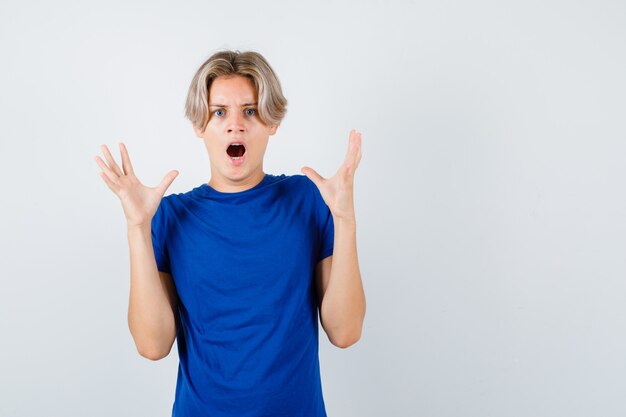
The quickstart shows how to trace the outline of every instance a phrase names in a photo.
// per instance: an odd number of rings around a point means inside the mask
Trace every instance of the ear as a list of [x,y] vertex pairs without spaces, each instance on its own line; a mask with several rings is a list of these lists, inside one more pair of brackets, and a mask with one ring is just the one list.
[[198,138],[202,138],[202,132],[195,126],[193,126],[193,129],[195,134]]
[[272,125],[271,127],[270,125],[269,135],[274,135],[276,132],[279,126],[280,125]]

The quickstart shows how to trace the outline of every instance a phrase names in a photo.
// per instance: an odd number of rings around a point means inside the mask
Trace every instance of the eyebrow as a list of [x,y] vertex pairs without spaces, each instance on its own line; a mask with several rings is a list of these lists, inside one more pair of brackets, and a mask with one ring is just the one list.
[[[209,104],[209,107],[219,107],[228,108],[229,106],[221,104]],[[255,102],[253,103],[245,103],[240,106],[242,107],[254,105],[256,105],[259,103]]]

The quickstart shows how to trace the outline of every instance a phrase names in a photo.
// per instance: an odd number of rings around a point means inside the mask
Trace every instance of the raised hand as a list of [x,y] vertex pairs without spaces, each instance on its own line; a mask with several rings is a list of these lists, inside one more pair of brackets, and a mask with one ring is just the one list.
[[120,199],[126,218],[129,227],[146,225],[150,223],[166,190],[177,176],[179,172],[175,170],[169,171],[156,187],[150,187],[143,185],[135,175],[133,169],[125,144],[119,143],[123,170],[118,166],[105,144],[101,146],[108,165],[98,156],[94,158],[102,170],[100,174],[106,184]]
[[353,190],[355,172],[359,164],[361,157],[361,133],[353,129],[350,132],[348,150],[344,162],[332,178],[326,179],[319,175],[316,171],[309,167],[303,167],[300,171],[304,174],[317,186],[324,200],[328,206],[333,216],[333,220],[346,220],[355,221]]

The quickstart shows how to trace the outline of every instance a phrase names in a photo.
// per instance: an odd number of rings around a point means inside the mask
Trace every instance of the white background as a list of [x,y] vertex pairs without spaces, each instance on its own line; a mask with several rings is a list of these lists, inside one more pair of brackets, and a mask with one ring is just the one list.
[[219,48],[262,52],[277,73],[289,103],[286,119],[269,143],[264,166],[266,173],[296,175],[305,164],[330,177],[343,161],[352,127],[362,131],[363,155],[355,183],[359,258],[367,299],[367,312],[362,339],[346,351],[333,347],[320,329],[321,380],[330,417],[369,416],[622,416],[626,414],[626,167],[626,7],[623,1],[460,1],[250,2],[246,1],[148,2],[26,2],[0,1],[0,119],[1,154],[0,416],[170,416],[178,362],[176,346],[165,360],[155,362],[139,357],[127,326],[129,260],[125,221],[118,198],[104,185],[94,158],[106,143],[119,161],[118,142],[125,142],[140,180],[155,186],[171,168],[181,171],[167,193],[184,192],[211,179],[207,152],[182,114],[187,88],[197,67]]

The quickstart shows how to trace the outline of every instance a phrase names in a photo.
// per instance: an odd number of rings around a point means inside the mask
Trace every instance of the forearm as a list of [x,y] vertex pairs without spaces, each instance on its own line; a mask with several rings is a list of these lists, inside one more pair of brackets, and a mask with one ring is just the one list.
[[130,271],[131,277],[128,316],[128,325],[138,350],[142,356],[152,359],[158,359],[168,352],[175,337],[175,316],[168,298],[167,290],[161,281],[155,260],[151,237],[151,228],[147,227],[128,227],[128,237],[130,252]]
[[329,282],[322,301],[321,312],[324,322],[324,327],[330,339],[341,345],[349,345],[355,343],[360,337],[366,309],[365,297],[358,263],[356,243],[356,223],[354,219],[347,220],[339,219],[334,219],[334,245],[332,263]]

